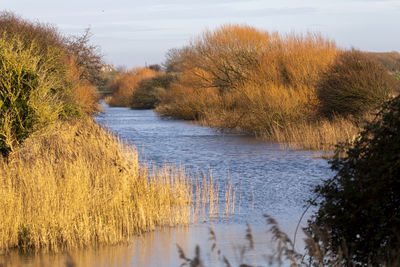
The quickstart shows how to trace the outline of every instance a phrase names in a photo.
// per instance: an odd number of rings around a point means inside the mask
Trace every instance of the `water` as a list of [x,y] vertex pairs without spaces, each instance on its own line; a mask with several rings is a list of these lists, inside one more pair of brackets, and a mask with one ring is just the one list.
[[[159,165],[170,163],[176,165],[183,165],[192,173],[207,173],[211,171],[220,184],[221,191],[225,190],[223,186],[230,178],[237,187],[235,214],[227,218],[223,216],[214,220],[212,223],[217,235],[218,245],[225,254],[232,259],[232,263],[240,263],[236,247],[240,244],[246,244],[245,235],[246,223],[250,223],[255,239],[258,257],[250,259],[250,263],[260,263],[260,255],[272,247],[263,214],[269,214],[275,218],[289,235],[293,235],[295,227],[308,199],[312,196],[312,188],[324,179],[332,175],[326,160],[320,158],[320,152],[282,150],[279,144],[269,143],[246,135],[222,133],[210,128],[183,121],[161,119],[151,110],[132,110],[125,108],[113,108],[105,107],[105,112],[96,116],[97,122],[106,126],[118,135],[123,140],[136,146],[141,155],[141,160]],[[93,251],[87,250],[70,252],[78,266],[179,266],[180,262],[175,245],[179,245],[192,257],[196,244],[200,244],[206,264],[215,266],[215,257],[210,251],[209,233],[210,221],[183,228],[162,229],[135,239],[132,244],[104,248]],[[42,256],[38,265],[38,256],[14,255],[12,261],[25,266],[45,266],[48,260],[50,266],[65,266],[65,262],[68,257],[64,255]]]
[[170,163],[177,165],[183,165],[194,173],[199,173],[212,171],[213,175],[222,184],[230,179],[238,186],[241,196],[240,213],[229,219],[229,224],[244,224],[248,222],[252,225],[265,225],[262,214],[269,214],[282,223],[296,221],[302,212],[305,202],[310,196],[312,188],[324,178],[331,175],[328,165],[319,152],[283,150],[279,144],[269,143],[253,137],[244,135],[222,133],[210,128],[183,121],[162,119],[151,110],[132,110],[124,108],[107,108],[106,112],[96,116],[96,120],[118,134],[121,139],[135,145],[141,154],[141,158],[159,165]]

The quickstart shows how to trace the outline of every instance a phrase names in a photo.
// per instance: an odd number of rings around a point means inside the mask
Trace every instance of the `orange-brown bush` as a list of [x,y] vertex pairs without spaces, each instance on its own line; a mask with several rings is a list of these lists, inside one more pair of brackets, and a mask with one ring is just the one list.
[[176,75],[169,73],[165,73],[159,70],[156,76],[151,78],[143,79],[139,82],[137,89],[133,95],[131,101],[131,108],[136,109],[152,109],[161,101],[162,97],[166,90],[169,90],[171,83],[177,79]]
[[69,67],[67,71],[67,76],[70,81],[72,85],[72,93],[75,100],[80,109],[86,113],[90,114],[98,112],[100,110],[99,101],[99,95],[95,86],[91,84],[87,81],[81,79],[82,69],[78,67],[73,56],[68,59]]
[[321,113],[326,116],[339,115],[346,117],[360,118],[367,112],[375,109],[381,104],[400,91],[400,82],[390,75],[386,69],[380,64],[366,55],[366,54],[356,50],[341,52],[337,57],[333,65],[322,75],[317,87],[317,94],[321,104]]
[[116,106],[129,107],[132,96],[136,90],[139,84],[142,79],[151,78],[155,76],[157,72],[151,69],[147,68],[135,68],[124,74],[119,76],[107,86],[113,91],[112,97],[108,99],[108,104],[112,106]]
[[[284,35],[258,30],[249,26],[231,25],[225,25],[213,31],[206,31],[188,46],[179,51],[175,50],[167,55],[167,67],[172,70],[177,70],[181,72],[180,81],[172,85],[157,110],[161,115],[172,116],[187,119],[201,119],[210,125],[225,128],[239,128],[245,131],[255,133],[269,132],[273,126],[284,127],[290,124],[316,117],[318,110],[318,100],[316,96],[315,87],[321,75],[333,62],[338,52],[334,42],[324,39],[318,34],[309,33],[302,35],[290,34]],[[173,67],[174,62],[178,67]]]
[[392,51],[394,52],[366,52],[365,54],[373,59],[374,59],[383,65],[389,72],[394,73],[400,73],[400,53],[398,52]]

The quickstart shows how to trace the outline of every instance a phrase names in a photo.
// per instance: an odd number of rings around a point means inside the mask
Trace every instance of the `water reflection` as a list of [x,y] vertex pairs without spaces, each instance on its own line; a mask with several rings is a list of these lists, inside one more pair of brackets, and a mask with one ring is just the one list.
[[[237,187],[235,215],[226,219],[224,216],[213,221],[219,247],[228,258],[233,259],[232,263],[241,263],[237,246],[246,242],[244,238],[247,222],[252,226],[256,249],[250,263],[266,263],[263,257],[271,248],[270,236],[266,234],[266,227],[263,214],[267,213],[277,219],[283,230],[292,236],[306,200],[311,196],[311,189],[323,179],[332,175],[325,160],[318,158],[319,152],[281,150],[280,145],[268,143],[249,136],[217,132],[212,129],[181,121],[160,119],[152,110],[139,111],[122,108],[105,108],[108,110],[95,118],[100,123],[106,125],[124,140],[134,144],[141,152],[141,159],[159,165],[170,163],[178,165],[183,164],[194,173],[208,172],[211,168],[214,176],[220,182],[221,206],[224,207],[224,185],[231,179]],[[9,266],[66,266],[68,262],[77,266],[179,266],[180,262],[175,244],[179,244],[192,258],[196,244],[200,245],[206,266],[215,266],[215,255],[210,252],[209,231],[210,224],[198,224],[187,227],[164,228],[137,238],[130,244],[72,251],[69,256],[65,254],[51,254],[25,255],[13,252],[6,257],[0,257],[0,262]],[[298,248],[302,246],[299,241]]]
[[240,216],[234,216],[230,223],[244,224],[247,222],[260,225],[265,224],[262,215],[266,213],[285,223],[295,220],[300,216],[306,201],[311,194],[312,188],[324,178],[332,176],[325,160],[318,158],[320,152],[282,150],[278,144],[268,143],[262,140],[245,135],[222,133],[209,128],[182,121],[161,119],[151,110],[132,110],[124,108],[106,108],[106,112],[97,116],[96,120],[100,123],[106,125],[124,140],[134,144],[141,153],[142,160],[150,161],[159,165],[170,163],[178,165],[183,164],[194,173],[208,172],[211,168],[214,175],[219,181],[222,190],[226,182],[231,179],[234,184],[240,185],[241,204],[240,211]]
[[[89,267],[104,266],[179,266],[182,262],[177,253],[177,243],[185,252],[187,257],[193,258],[196,245],[200,245],[202,259],[205,266],[216,266],[217,262],[217,256],[215,252],[211,251],[211,242],[209,239],[209,225],[196,225],[189,227],[163,228],[151,233],[147,233],[140,237],[136,238],[132,244],[102,247],[95,249],[88,249],[71,251],[67,254],[46,254],[46,253],[34,255],[12,252],[7,257],[3,257],[0,261],[5,266],[41,266],[45,267],[56,266],[85,266]],[[231,262],[235,266],[243,262],[252,263],[265,263],[264,256],[271,252],[272,246],[270,240],[270,236],[266,231],[264,227],[253,227],[252,231],[254,238],[255,246],[255,250],[246,254],[246,258],[241,258],[240,253],[241,247],[247,244],[245,237],[246,226],[237,225],[213,225],[217,240],[217,247]]]

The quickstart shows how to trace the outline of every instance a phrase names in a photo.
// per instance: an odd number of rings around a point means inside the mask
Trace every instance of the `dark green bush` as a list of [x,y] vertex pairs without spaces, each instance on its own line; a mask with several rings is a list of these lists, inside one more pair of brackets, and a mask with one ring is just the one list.
[[382,67],[382,65],[372,59],[359,51],[352,50],[341,53],[337,58],[334,64],[323,75],[317,87],[317,94],[321,104],[321,111],[325,116],[330,117],[334,115],[340,115],[346,117],[353,117],[358,118],[363,115],[368,111],[376,108],[385,101],[389,99],[394,93],[400,89],[400,83]]
[[68,58],[74,57],[68,48],[69,41],[61,36],[53,26],[37,23],[32,23],[22,19],[11,13],[4,12],[0,14],[0,137],[0,153],[5,156],[30,135],[58,119],[65,118],[82,114],[73,91],[76,85],[71,76],[71,71]]
[[66,109],[72,109],[72,104],[67,108],[63,100],[64,96],[60,94],[60,90],[56,90],[65,82],[62,77],[57,72],[51,71],[53,64],[52,59],[58,55],[56,49],[55,51],[49,48],[45,57],[40,56],[40,52],[35,42],[32,42],[29,48],[17,37],[7,38],[4,33],[0,39],[0,62],[1,66],[0,73],[0,153],[5,156],[17,145],[22,143],[29,135],[47,124],[55,120],[61,116],[66,116]]
[[9,43],[14,45],[17,41],[19,53],[30,50],[29,57],[37,57],[37,69],[41,71],[47,77],[52,77],[51,92],[64,103],[61,116],[66,117],[79,113],[72,95],[72,85],[67,76],[67,71],[69,67],[66,59],[69,55],[67,51],[67,39],[62,36],[54,26],[25,20],[12,13],[6,12],[0,12],[0,34],[2,39]]
[[140,82],[138,87],[134,94],[133,93],[131,104],[131,108],[136,109],[150,109],[155,108],[160,101],[162,97],[166,90],[170,89],[170,84],[177,79],[175,75],[170,73],[166,74],[162,73],[152,78],[145,79]]
[[[314,191],[322,197],[319,203],[319,208],[309,222],[309,229],[314,237],[318,237],[318,231],[328,230],[330,241],[330,248],[340,255],[339,247],[344,248],[343,243],[347,245],[348,250],[346,258],[347,262],[356,262],[363,266],[370,264],[374,266],[381,264],[388,266],[395,266],[394,260],[400,248],[400,96],[385,104],[375,121],[366,126],[365,130],[352,142],[348,142],[339,146],[335,156],[331,163],[331,168],[338,173]],[[338,155],[345,153],[344,158]]]

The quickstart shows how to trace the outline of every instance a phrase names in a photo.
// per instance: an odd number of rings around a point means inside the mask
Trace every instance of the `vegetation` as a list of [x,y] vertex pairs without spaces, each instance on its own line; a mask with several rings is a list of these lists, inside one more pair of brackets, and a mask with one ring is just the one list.
[[[0,18],[0,124],[0,231],[0,254],[15,248],[23,250],[55,250],[104,244],[113,244],[130,240],[133,235],[152,230],[157,226],[169,226],[186,223],[200,214],[200,207],[205,211],[208,203],[210,216],[215,213],[218,197],[214,196],[213,184],[206,179],[201,183],[197,181],[192,185],[185,175],[185,171],[166,166],[162,169],[153,168],[149,170],[144,164],[139,164],[135,150],[123,145],[111,134],[96,124],[85,114],[96,112],[98,105],[95,84],[98,80],[98,68],[101,61],[94,47],[88,44],[87,33],[81,38],[67,39],[59,35],[56,29],[47,25],[31,23],[8,13],[1,13]],[[143,69],[136,73],[135,81],[156,75],[154,70]]]
[[356,118],[360,118],[369,111],[374,110],[384,102],[390,98],[394,92],[398,93],[400,89],[400,83],[379,64],[361,52],[353,50],[341,53],[327,72],[323,74],[317,88],[318,97],[321,103],[321,113],[326,116],[339,115],[345,117],[352,116]]
[[151,69],[147,68],[135,68],[121,75],[116,77],[107,87],[113,92],[112,96],[106,99],[108,104],[111,106],[129,107],[131,100],[132,96],[136,91],[138,87],[141,80],[149,78],[156,76],[157,72]]
[[368,56],[382,64],[390,73],[395,74],[399,74],[400,72],[400,53],[398,52],[392,51],[394,52],[365,52],[367,56]]
[[[60,118],[67,118],[80,115],[84,112],[94,112],[98,109],[97,102],[97,96],[95,87],[81,79],[80,75],[85,69],[78,66],[76,62],[79,58],[69,52],[68,40],[61,36],[56,29],[50,26],[26,21],[10,13],[0,13],[0,62],[2,66],[0,74],[0,113],[1,117],[0,132],[0,151],[3,156],[7,156],[14,148],[22,143],[29,135],[54,122]],[[83,44],[80,48],[90,51],[92,47],[87,47]]]
[[[310,222],[310,228],[317,241],[315,226],[319,231],[327,229],[330,239],[328,248],[338,254],[338,249],[344,240],[348,243],[346,261],[354,261],[366,266],[368,264],[376,265],[384,263],[388,266],[392,265],[400,247],[399,231],[400,221],[400,138],[400,97],[397,97],[385,105],[375,121],[368,125],[354,142],[346,142],[339,147],[331,164],[332,169],[338,172],[334,178],[325,181],[323,185],[316,188],[316,193],[321,196],[321,201],[317,203],[319,207],[318,211]],[[344,152],[346,157],[338,157]]]
[[[400,96],[398,96],[385,104],[375,120],[368,124],[355,140],[349,141],[338,146],[334,159],[330,161],[332,170],[338,172],[333,178],[325,180],[322,185],[315,188],[317,199],[310,200],[310,204],[315,205],[319,208],[309,221],[305,234],[306,253],[296,251],[295,241],[280,229],[278,224],[271,216],[265,215],[273,240],[276,245],[274,250],[264,255],[257,255],[265,260],[269,266],[400,266],[400,257],[398,253],[400,247],[399,230],[400,224],[400,134]],[[240,252],[238,256],[238,266],[262,266],[255,259],[255,244],[250,226],[248,226],[246,233],[247,244],[240,246],[236,245]],[[218,247],[215,233],[211,228],[210,232],[211,248],[211,255],[216,255],[216,261],[226,266],[234,266],[231,259],[227,258]],[[178,245],[178,252],[182,262],[182,266],[203,266],[200,247],[196,246],[194,258],[187,257],[184,251]]]
[[[206,31],[188,46],[181,49],[174,49],[169,52],[165,64],[167,72],[179,73],[179,80],[171,84],[171,88],[167,90],[156,109],[161,115],[190,120],[199,120],[204,124],[225,129],[238,130],[267,137],[272,140],[294,144],[298,147],[318,149],[333,149],[335,144],[355,135],[363,123],[365,116],[390,97],[399,93],[400,84],[393,79],[381,65],[358,51],[342,51],[337,49],[334,42],[327,40],[316,34],[294,35],[296,34],[281,35],[258,30],[249,26],[225,25],[213,31]],[[316,133],[298,138],[298,133],[311,127]],[[349,126],[345,134],[340,134],[343,125]],[[330,132],[320,126],[329,124]]]
[[281,36],[276,33],[263,32],[247,26],[225,25],[213,32],[207,31],[189,46],[181,50],[169,54],[175,58],[167,59],[167,65],[177,61],[177,70],[182,69],[182,74],[179,82],[172,85],[157,110],[162,115],[177,117],[185,119],[202,119],[212,126],[228,128],[238,128],[250,132],[264,132],[274,125],[285,125],[303,118],[312,116],[314,112],[308,102],[315,101],[314,84],[320,73],[325,70],[335,57],[336,49],[333,42],[323,40],[320,36],[311,34],[303,36],[299,35],[293,35]]
[[74,57],[76,66],[80,69],[79,80],[83,81],[90,84],[97,86],[101,86],[103,82],[102,71],[101,71],[104,64],[103,60],[98,47],[90,44],[90,40],[91,34],[89,29],[86,29],[83,35],[79,36],[73,36],[66,40],[66,49],[69,55],[71,55]]
[[333,150],[336,146],[338,140],[350,140],[354,138],[355,134],[362,130],[362,126],[358,126],[350,120],[339,117],[333,117],[330,119],[321,119],[315,122],[306,122],[289,125],[283,128],[279,127],[272,127],[271,133],[264,137],[268,140],[275,141],[291,149],[325,150]]
[[152,230],[157,226],[166,225],[170,226],[189,222],[191,209],[192,189],[183,171],[167,168],[150,172],[145,166],[139,164],[136,151],[123,145],[111,134],[107,132],[88,118],[57,123],[34,135],[27,140],[24,145],[10,155],[7,162],[0,160],[0,215],[2,219],[0,223],[0,250],[8,250],[13,248],[28,249],[48,249],[54,250],[103,244],[113,244],[129,240],[133,235]]
[[132,99],[130,107],[134,109],[150,109],[154,108],[158,105],[166,91],[170,88],[172,82],[176,81],[176,75],[168,73],[159,72],[155,77],[145,79],[141,80],[136,90],[132,96]]
[[[59,74],[55,71],[58,68],[59,50],[49,48],[45,56],[41,56],[37,44],[33,41],[28,48],[17,36],[8,37],[7,33],[3,33],[0,43],[0,62],[2,66],[0,73],[0,151],[3,156],[7,156],[10,151],[16,146],[20,144],[32,133],[57,119],[61,116],[68,117],[74,112],[75,104],[72,99],[70,89],[67,85],[67,81],[64,74]],[[66,88],[65,92],[60,88]]]

